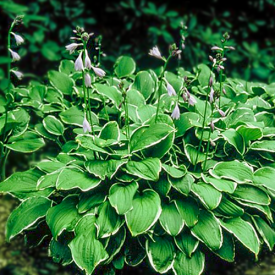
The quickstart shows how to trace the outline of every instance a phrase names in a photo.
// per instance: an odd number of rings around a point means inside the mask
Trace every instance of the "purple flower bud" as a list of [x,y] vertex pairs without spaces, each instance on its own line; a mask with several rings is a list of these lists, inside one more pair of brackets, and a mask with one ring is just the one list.
[[225,112],[224,112],[220,109],[218,109],[219,114],[223,117],[225,117]]
[[168,82],[167,83],[167,91],[169,96],[176,96],[176,93],[172,85]]
[[221,61],[226,61],[228,59],[224,57],[224,58],[221,59]]
[[186,92],[187,98],[190,98],[191,95],[189,91],[186,89]]
[[223,87],[222,91],[224,95],[226,95],[226,91]]
[[210,55],[209,54],[209,59],[212,63],[213,62],[214,58]]
[[215,148],[216,144],[215,142],[211,140],[210,143],[213,148],[214,146]]
[[214,102],[214,90],[212,86],[209,94],[209,102],[212,103]]
[[185,44],[183,42],[181,46],[182,48],[183,51],[185,48]]
[[82,58],[82,50],[79,54],[79,55],[75,62],[75,69],[76,71],[80,71],[84,70],[84,68]]
[[209,80],[209,86],[211,87],[213,84],[213,80],[212,75]]
[[213,132],[215,128],[213,121],[211,121],[210,126],[210,127],[212,131]]
[[182,97],[185,103],[187,101],[187,97],[185,93],[184,94],[183,92]]

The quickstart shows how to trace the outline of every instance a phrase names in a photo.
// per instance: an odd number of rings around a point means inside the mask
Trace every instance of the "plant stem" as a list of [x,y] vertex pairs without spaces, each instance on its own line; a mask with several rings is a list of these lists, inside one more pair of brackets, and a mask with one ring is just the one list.
[[165,62],[162,73],[161,72],[160,78],[160,82],[157,93],[158,93],[158,99],[157,110],[155,119],[155,123],[157,122],[159,111],[160,105],[160,101],[161,91],[163,79],[166,68],[168,63],[172,56],[171,54],[170,54]]
[[3,162],[1,168],[1,181],[5,180],[6,176],[6,171],[5,167],[6,169],[6,164],[8,157],[8,156],[10,152],[10,150],[7,150],[4,156],[3,157]]
[[92,131],[93,136],[95,136],[94,129],[94,127],[92,117],[90,103],[89,88],[87,88],[88,105],[88,111],[90,123]]
[[203,120],[202,127],[202,131],[199,143],[199,145],[197,153],[195,162],[194,171],[196,171],[197,163],[200,150],[201,149],[203,136],[205,124],[206,118],[207,106],[209,94],[211,89],[210,84],[210,79],[213,72],[213,65],[212,67],[209,78],[208,84],[208,88],[207,97],[205,101],[205,106]]
[[[1,151],[1,156],[0,164],[1,170],[1,180],[4,180],[5,178],[5,167],[7,159],[9,152],[9,150],[8,149],[5,153],[5,148],[4,146],[6,138],[6,129],[8,118],[8,110],[10,103],[10,101],[5,107],[5,119],[3,129],[3,133]],[[7,43],[7,54],[9,61],[8,59],[7,67],[7,71],[8,85],[6,94],[10,94],[11,90],[11,55],[10,51],[11,45],[11,33],[15,24],[13,20],[8,32]]]
[[128,108],[127,99],[125,95],[124,107],[125,105],[125,118],[126,128],[128,143],[128,153],[130,153],[130,132],[129,119],[129,115]]

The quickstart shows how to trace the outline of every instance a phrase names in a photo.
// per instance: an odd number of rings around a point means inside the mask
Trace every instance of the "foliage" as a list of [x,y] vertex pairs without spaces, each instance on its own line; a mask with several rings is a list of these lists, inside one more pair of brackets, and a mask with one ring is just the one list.
[[[272,251],[275,243],[274,218],[275,188],[273,178],[275,174],[274,155],[275,151],[274,110],[275,91],[274,84],[253,83],[236,78],[226,77],[224,68],[226,52],[233,49],[228,43],[229,37],[226,32],[219,45],[211,48],[215,53],[210,66],[199,64],[192,72],[178,66],[174,72],[166,70],[168,63],[182,54],[175,44],[170,45],[167,58],[155,46],[149,53],[164,65],[153,70],[136,71],[136,62],[132,57],[122,56],[115,61],[112,75],[100,69],[101,47],[92,63],[89,57],[94,50],[89,43],[95,38],[77,26],[74,39],[79,43],[65,46],[77,58],[75,62],[65,59],[61,60],[58,70],[49,70],[46,83],[32,81],[27,85],[14,86],[11,82],[10,73],[16,68],[11,66],[11,60],[15,61],[13,54],[9,54],[9,69],[5,92],[0,98],[1,172],[3,180],[10,152],[14,152],[17,156],[30,154],[32,158],[27,164],[29,169],[15,172],[0,183],[0,192],[10,194],[19,199],[20,204],[11,214],[6,225],[6,240],[10,241],[19,234],[38,236],[35,242],[38,246],[46,235],[50,235],[49,252],[54,261],[66,265],[75,264],[88,275],[106,265],[112,271],[123,269],[124,265],[136,266],[147,259],[154,270],[162,274],[166,273],[198,275],[204,271],[206,253],[213,253],[225,261],[233,262],[235,257],[235,242],[239,242],[257,258],[261,248],[264,244]],[[8,46],[13,28],[22,18],[17,17],[9,30]],[[41,228],[48,229],[41,236]]]

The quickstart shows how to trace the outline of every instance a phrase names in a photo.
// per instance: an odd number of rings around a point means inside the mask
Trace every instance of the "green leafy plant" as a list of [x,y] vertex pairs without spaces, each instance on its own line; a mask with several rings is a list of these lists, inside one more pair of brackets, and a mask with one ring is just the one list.
[[[26,130],[15,138],[10,135],[8,141],[3,146],[11,150],[28,153],[43,137],[54,151],[32,161],[28,170],[14,173],[0,184],[0,192],[7,193],[19,199],[21,203],[11,214],[7,223],[6,237],[8,242],[20,234],[37,236],[37,245],[44,237],[41,228],[50,236],[49,251],[54,261],[66,265],[74,263],[88,275],[106,266],[111,270],[123,269],[124,265],[136,266],[147,259],[154,270],[162,274],[170,272],[181,275],[197,275],[203,273],[205,262],[205,253],[213,253],[225,261],[233,262],[235,255],[235,243],[239,242],[257,258],[261,247],[265,244],[271,251],[275,245],[274,218],[274,183],[275,167],[274,163],[275,143],[274,106],[275,90],[273,84],[250,83],[242,80],[229,78],[224,74],[224,54],[231,46],[227,45],[228,35],[224,35],[221,46],[215,46],[216,56],[212,58],[211,68],[201,63],[192,73],[179,66],[176,72],[167,71],[166,66],[170,58],[179,56],[182,52],[173,44],[166,59],[155,46],[149,54],[165,64],[157,70],[136,71],[135,61],[131,57],[120,56],[115,63],[113,75],[109,75],[97,67],[99,57],[93,65],[89,56],[91,49],[88,42],[91,36],[79,27],[75,30],[77,43],[68,45],[67,50],[79,50],[76,61],[62,60],[58,71],[48,71],[48,85],[32,83],[27,87],[13,88],[20,106],[30,106],[35,114],[34,131]],[[13,125],[6,122],[7,127],[14,133]],[[216,81],[214,69],[219,73]]]

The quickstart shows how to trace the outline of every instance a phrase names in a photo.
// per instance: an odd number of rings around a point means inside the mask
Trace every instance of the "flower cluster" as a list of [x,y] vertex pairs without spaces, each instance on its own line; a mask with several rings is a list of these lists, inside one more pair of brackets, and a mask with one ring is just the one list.
[[[95,75],[99,77],[104,77],[106,74],[106,72],[100,68],[93,66],[87,49],[87,45],[89,40],[93,35],[93,33],[87,33],[84,29],[80,27],[76,27],[76,30],[72,30],[76,35],[76,37],[71,37],[71,40],[77,41],[82,43],[74,42],[66,46],[66,50],[67,50],[72,54],[79,48],[78,52],[78,56],[75,61],[74,66],[76,71],[82,72],[82,76],[84,81],[83,87],[84,97],[84,104],[85,108],[83,124],[83,129],[84,133],[92,131],[92,128],[88,121],[86,117],[87,105],[89,110],[89,98],[88,101],[88,105],[86,102],[85,89],[92,87],[92,81],[90,71],[92,69]],[[89,91],[87,91],[88,96]]]
[[[24,39],[18,34],[17,34],[12,31],[14,26],[23,23],[22,18],[23,20],[23,16],[17,16],[13,22],[9,31],[9,35],[13,35],[13,36],[15,40],[16,45],[18,46],[24,43]],[[12,62],[15,62],[20,60],[21,58],[19,54],[11,49],[10,46],[10,42],[9,40],[9,45],[8,49],[10,53],[12,60]],[[18,79],[22,79],[23,75],[23,73],[15,69],[12,69],[11,72],[15,74],[15,75]]]

